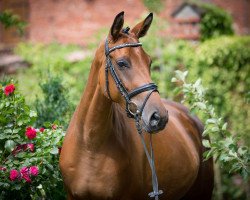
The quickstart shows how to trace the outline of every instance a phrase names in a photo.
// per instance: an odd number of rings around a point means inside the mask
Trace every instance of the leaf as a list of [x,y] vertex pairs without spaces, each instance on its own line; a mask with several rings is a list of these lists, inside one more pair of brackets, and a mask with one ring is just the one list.
[[232,137],[229,137],[225,139],[224,143],[225,147],[229,148],[230,145],[234,144],[234,141]]
[[23,121],[19,120],[17,123],[18,126],[21,126],[23,123]]
[[176,78],[184,82],[185,82],[185,79],[188,73],[188,71],[183,72],[179,70],[177,70],[175,71],[176,75]]
[[208,150],[209,151],[205,151],[203,154],[203,155],[204,160],[202,161],[206,161],[214,155],[212,155],[213,151],[212,150]]
[[227,122],[223,124],[222,129],[224,132],[227,128],[227,124],[228,126]]
[[202,136],[207,136],[209,133],[210,132],[206,129],[205,129],[202,134]]
[[5,143],[4,148],[5,146],[5,148],[8,152],[12,152],[14,149],[16,145],[16,143],[12,140],[7,140]]
[[197,102],[196,105],[199,109],[203,110],[206,109],[206,104],[202,102]]
[[34,111],[30,110],[30,112],[29,116],[32,117],[37,117],[37,113]]
[[239,155],[241,156],[245,154],[245,152],[246,154],[248,150],[247,147],[240,147],[238,150]]
[[209,140],[203,139],[202,142],[203,146],[207,148],[210,148],[211,147],[210,142]]
[[218,119],[212,118],[206,120],[206,124],[216,124],[217,120]]
[[194,87],[198,87],[199,86],[200,88],[201,81],[200,77],[194,84]]
[[54,155],[58,154],[58,149],[59,148],[55,147],[51,149],[50,153]]
[[178,82],[178,81],[174,76],[171,80],[171,82]]
[[49,122],[45,122],[44,125],[46,128],[50,128],[51,127],[51,123]]
[[212,127],[211,130],[213,132],[218,132],[219,130],[220,129],[216,126],[217,127]]

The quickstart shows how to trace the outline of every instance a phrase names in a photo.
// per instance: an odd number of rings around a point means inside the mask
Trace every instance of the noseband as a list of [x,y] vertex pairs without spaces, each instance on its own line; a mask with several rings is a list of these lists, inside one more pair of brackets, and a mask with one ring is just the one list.
[[[155,198],[155,200],[158,200],[158,196],[163,193],[162,190],[158,190],[158,182],[155,167],[154,158],[154,154],[152,144],[152,136],[150,133],[150,154],[149,154],[143,135],[142,127],[140,122],[143,110],[149,98],[153,92],[158,92],[156,83],[149,83],[136,88],[129,92],[127,90],[123,84],[115,70],[110,57],[110,53],[118,49],[129,47],[137,47],[142,46],[142,43],[127,43],[119,45],[109,48],[108,43],[108,39],[106,39],[105,46],[106,64],[105,71],[106,87],[106,91],[110,99],[112,99],[110,93],[109,87],[108,72],[110,71],[112,77],[119,91],[124,98],[126,103],[126,112],[128,117],[134,118],[136,125],[137,130],[141,138],[142,143],[151,169],[152,175],[152,182],[153,192],[150,192],[149,195],[151,198]],[[140,108],[131,100],[134,96],[147,91],[149,91],[145,98],[141,108]]]

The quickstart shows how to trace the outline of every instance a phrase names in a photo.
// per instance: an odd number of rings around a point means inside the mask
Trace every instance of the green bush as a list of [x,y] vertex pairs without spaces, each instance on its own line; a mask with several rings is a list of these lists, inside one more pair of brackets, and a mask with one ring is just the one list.
[[[25,96],[28,103],[31,104],[35,101],[37,94],[39,98],[42,94],[38,84],[33,84],[41,80],[41,75],[45,74],[49,71],[53,74],[62,76],[64,84],[70,89],[68,92],[69,97],[69,101],[73,103],[73,105],[77,105],[80,99],[83,90],[87,81],[89,71],[91,64],[93,58],[91,57],[93,53],[91,53],[84,60],[77,62],[72,63],[66,60],[66,56],[71,53],[75,51],[84,50],[76,45],[64,45],[53,43],[48,45],[42,44],[21,43],[16,47],[15,52],[22,57],[27,61],[32,64],[31,68],[19,72],[15,77],[20,83],[20,90]],[[89,50],[92,52],[92,49],[87,49]],[[34,91],[31,94],[30,91]]]
[[64,133],[61,128],[54,124],[47,124],[45,129],[37,129],[32,126],[36,118],[36,113],[27,106],[22,95],[17,90],[17,84],[12,81],[2,81],[0,84],[0,138],[0,199],[60,199],[64,198],[63,186],[58,164],[60,148],[62,144]]
[[39,97],[38,96],[35,102],[35,107],[37,112],[38,118],[36,122],[36,126],[43,126],[45,122],[49,122],[52,123],[56,121],[57,121],[65,127],[63,128],[67,128],[72,112],[72,106],[70,102],[69,103],[68,91],[62,84],[62,79],[57,76],[56,77],[52,75],[48,74],[47,78],[44,82],[39,84],[43,93],[43,98]]
[[[183,70],[188,69],[190,73],[189,80],[196,81],[199,77],[206,88],[206,98],[209,102],[215,108],[215,112],[222,117],[221,122],[228,122],[228,129],[233,135],[237,134],[240,139],[239,144],[250,146],[250,126],[249,122],[250,114],[249,98],[250,90],[250,63],[249,59],[250,53],[250,41],[249,37],[229,36],[224,36],[208,40],[199,44],[194,45],[190,43],[182,41],[177,41],[165,42],[160,39],[161,57],[157,57],[156,45],[150,46],[149,51],[153,56],[152,71],[152,76],[159,86],[161,96],[176,100],[182,99],[182,95],[178,95],[176,85],[173,85],[169,82],[174,75],[174,71],[178,69]],[[244,199],[245,195],[244,190],[234,183],[237,178],[237,174],[228,176],[228,171],[227,163],[225,163],[222,173],[223,195],[232,197],[232,199]],[[157,45],[157,40],[152,42]],[[206,121],[204,116],[201,121]],[[238,178],[240,182],[242,180]]]
[[221,37],[203,42],[196,51],[196,56],[189,61],[190,71],[193,80],[199,77],[203,80],[204,85],[208,88],[207,95],[210,103],[214,105],[217,112],[227,120],[232,131],[237,132],[240,130],[245,139],[246,144],[250,145],[250,135],[249,137],[250,125],[248,121],[250,114],[250,109],[249,102],[247,101],[250,88],[250,39],[249,35],[244,37]]
[[234,32],[232,26],[232,22],[233,24],[232,18],[227,12],[220,8],[214,5],[210,4],[199,4],[200,7],[204,10],[204,14],[201,19],[200,26],[201,39],[202,41],[223,35],[232,35]]
[[[172,80],[173,82],[177,82],[183,94],[183,102],[188,104],[192,112],[194,112],[202,117],[204,124],[203,140],[202,143],[208,150],[203,154],[205,161],[213,156],[214,161],[216,161],[215,168],[215,183],[216,181],[215,199],[229,199],[227,198],[241,200],[248,198],[241,187],[245,188],[247,187],[250,173],[250,149],[241,142],[239,142],[241,134],[240,129],[236,134],[229,131],[227,125],[229,124],[216,114],[214,107],[206,100],[205,91],[201,83],[201,79],[199,79],[193,83],[190,83],[186,81],[187,72],[176,71],[176,76]],[[238,180],[238,186],[234,183]],[[205,136],[209,135],[210,140]],[[221,168],[218,167],[218,163]]]

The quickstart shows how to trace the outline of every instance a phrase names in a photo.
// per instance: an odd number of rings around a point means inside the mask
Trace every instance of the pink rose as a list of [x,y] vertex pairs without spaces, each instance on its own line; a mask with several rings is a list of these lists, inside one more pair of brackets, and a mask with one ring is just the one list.
[[6,167],[0,167],[0,171],[6,171]]
[[18,180],[18,178],[20,175],[18,171],[14,169],[10,170],[10,176],[9,177],[11,181],[15,181],[17,178]]
[[57,127],[57,125],[55,124],[54,125],[53,123],[52,128],[54,131]]
[[23,169],[22,167],[20,171],[21,173],[21,177],[26,180],[26,182],[30,183],[31,181],[30,177],[29,168],[27,167],[23,167]]
[[15,88],[14,84],[10,84],[6,86],[5,85],[4,92],[6,96],[9,96],[9,94],[13,93],[15,89]]
[[17,146],[12,152],[12,153],[14,156],[18,153],[23,150],[24,146],[25,145],[17,145]]
[[39,174],[39,170],[37,166],[31,166],[29,170],[30,170],[30,174],[34,176],[37,176]]
[[27,145],[27,149],[28,149],[32,152],[34,152],[34,149],[35,147],[33,143],[28,143]]
[[30,140],[35,138],[36,136],[37,131],[32,127],[28,127],[27,126],[26,131],[25,133],[28,138],[29,140],[30,138]]
[[45,128],[41,127],[39,130],[40,132],[44,132]]

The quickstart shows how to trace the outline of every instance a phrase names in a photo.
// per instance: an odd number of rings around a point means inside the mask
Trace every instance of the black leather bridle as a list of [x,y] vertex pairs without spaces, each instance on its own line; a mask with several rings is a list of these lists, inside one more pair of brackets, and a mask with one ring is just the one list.
[[[108,72],[110,71],[111,74],[115,82],[116,86],[125,100],[126,104],[126,110],[128,117],[133,118],[137,115],[141,115],[148,99],[151,94],[156,91],[158,92],[157,87],[158,86],[154,83],[149,83],[141,86],[132,90],[132,91],[128,92],[126,88],[122,82],[117,74],[113,65],[109,54],[117,49],[119,49],[127,47],[138,47],[143,45],[140,43],[127,43],[115,46],[111,48],[109,48],[108,43],[108,39],[106,39],[105,45],[106,65],[105,69],[106,83],[106,91],[110,99],[112,99],[110,93],[109,87]],[[135,96],[141,93],[146,91],[150,91],[146,97],[142,106],[140,109],[137,106],[131,99]],[[136,112],[131,109],[130,110],[131,106],[136,107]]]
[[[158,200],[158,196],[163,193],[162,190],[158,190],[158,182],[155,167],[154,160],[154,156],[152,144],[152,136],[150,133],[150,155],[149,153],[143,136],[143,132],[142,127],[140,122],[143,110],[149,98],[153,92],[158,92],[156,83],[149,83],[141,86],[132,90],[132,91],[128,92],[115,70],[110,57],[110,53],[118,49],[129,47],[138,47],[143,45],[140,43],[127,43],[119,45],[109,48],[108,43],[108,39],[106,39],[105,44],[106,65],[105,70],[106,87],[106,91],[110,99],[112,100],[110,93],[109,86],[108,73],[109,71],[119,91],[124,98],[126,103],[126,112],[129,118],[134,118],[136,125],[137,130],[141,138],[142,143],[151,169],[152,175],[152,182],[153,192],[149,193],[149,196]],[[140,108],[131,100],[134,96],[147,91],[149,91],[143,102],[142,106]]]

